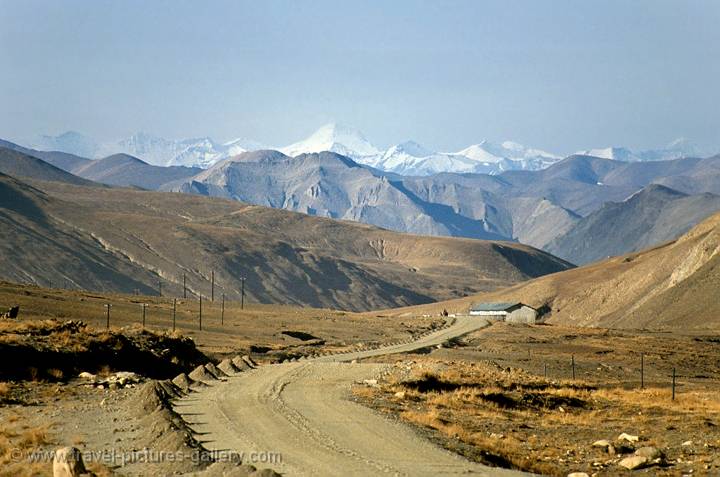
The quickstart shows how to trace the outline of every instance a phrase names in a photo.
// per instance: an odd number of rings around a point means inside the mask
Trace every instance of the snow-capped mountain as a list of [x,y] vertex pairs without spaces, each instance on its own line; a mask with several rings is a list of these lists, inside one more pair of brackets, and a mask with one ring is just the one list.
[[56,150],[94,159],[106,157],[118,153],[124,153],[140,158],[149,164],[161,166],[182,166],[207,168],[219,161],[247,151],[263,148],[259,143],[249,140],[240,138],[221,144],[208,137],[204,137],[178,140],[171,140],[141,132],[119,141],[100,144],[79,133],[69,132],[56,136],[41,136],[31,147],[41,150]]
[[[376,147],[356,128],[332,122],[321,127],[307,138],[287,146],[276,149],[291,157],[295,157],[305,153],[332,152],[349,157],[357,162],[383,171],[410,176],[426,176],[444,172],[497,174],[511,170],[539,170],[544,169],[561,160],[561,156],[538,149],[527,147],[512,141],[497,143],[486,141],[474,144],[456,152],[439,152],[429,149],[414,141],[408,141],[382,150]],[[30,146],[35,149],[60,151],[91,158],[100,158],[119,153],[125,153],[139,158],[153,165],[164,166],[182,166],[208,168],[225,159],[236,156],[244,152],[266,149],[262,144],[245,138],[239,138],[221,144],[208,137],[202,137],[178,140],[171,140],[141,132],[116,142],[100,143],[77,132],[68,132],[57,136],[41,136]],[[685,157],[699,157],[704,154],[686,139],[681,138],[672,142],[663,148],[641,151],[635,151],[622,147],[613,147],[583,150],[579,154],[627,162],[654,161],[674,159]]]
[[678,138],[663,148],[639,151],[634,151],[624,147],[612,147],[593,149],[578,152],[578,154],[586,155],[627,162],[657,161],[677,159],[687,157],[699,157],[704,154],[693,144],[685,138]]
[[496,174],[508,170],[536,170],[545,168],[561,159],[561,157],[539,150],[527,148],[519,144],[508,141],[498,145],[485,141],[468,147],[458,152],[434,152],[427,149],[415,142],[410,141],[405,143],[391,147],[380,156],[373,159],[367,158],[365,162],[379,169],[404,175],[430,175],[443,172]]
[[280,151],[289,156],[294,157],[304,153],[314,153],[326,151],[333,152],[349,157],[359,162],[366,162],[362,159],[376,157],[382,152],[371,144],[359,130],[348,126],[335,123],[331,123],[323,126],[310,136],[303,140],[279,149]]
[[382,154],[365,160],[367,164],[378,169],[403,175],[418,176],[430,175],[442,172],[475,172],[478,164],[471,159],[453,154],[436,153],[425,148],[416,142],[409,141],[404,143],[390,147]]
[[367,140],[359,130],[348,126],[332,123],[322,127],[306,139],[280,149],[284,153],[289,156],[326,151],[334,152],[350,157],[359,163],[385,171],[405,175],[424,176],[444,172],[496,174],[505,170],[527,169],[534,170],[544,168],[561,159],[562,157],[539,150],[528,148],[510,141],[497,145],[484,141],[458,152],[438,152],[430,150],[414,141],[408,141],[391,147],[384,151],[380,150]]

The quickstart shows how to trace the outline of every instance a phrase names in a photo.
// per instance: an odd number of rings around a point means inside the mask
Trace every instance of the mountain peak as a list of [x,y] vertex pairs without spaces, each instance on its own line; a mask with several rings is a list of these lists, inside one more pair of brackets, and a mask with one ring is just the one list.
[[411,156],[420,158],[429,156],[435,153],[427,149],[415,141],[409,140],[397,145],[391,147],[385,154],[386,156],[393,153],[398,152],[402,152],[407,154]]
[[350,126],[338,123],[330,123],[321,127],[307,138],[303,140],[281,149],[286,155],[295,156],[304,153],[311,153],[327,151],[334,152],[354,158],[379,155],[380,151],[367,140],[361,131],[355,128]]

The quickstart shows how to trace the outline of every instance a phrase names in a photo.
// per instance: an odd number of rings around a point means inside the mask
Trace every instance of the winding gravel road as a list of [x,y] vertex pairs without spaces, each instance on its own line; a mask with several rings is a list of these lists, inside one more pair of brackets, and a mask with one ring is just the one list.
[[[483,319],[459,318],[452,325],[409,343],[288,363],[262,366],[200,389],[175,402],[175,408],[190,425],[209,450],[233,450],[244,455],[247,462],[272,468],[285,475],[352,475],[401,475],[424,476],[467,474],[481,476],[525,475],[519,472],[492,468],[468,461],[425,440],[409,427],[347,399],[352,383],[380,376],[389,365],[346,362],[373,356],[410,351],[438,344],[489,325]],[[276,462],[262,462],[272,458]]]

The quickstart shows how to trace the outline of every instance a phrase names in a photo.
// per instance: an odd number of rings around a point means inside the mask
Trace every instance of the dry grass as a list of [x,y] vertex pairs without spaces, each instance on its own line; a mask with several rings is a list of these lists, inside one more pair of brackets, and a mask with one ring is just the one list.
[[27,476],[48,475],[51,468],[50,462],[28,462],[28,456],[37,451],[46,450],[48,445],[52,443],[50,436],[50,426],[26,427],[17,425],[18,419],[9,419],[0,426],[0,476]]
[[[617,458],[590,446],[596,439],[614,440],[622,432],[640,435],[641,445],[655,445],[665,450],[670,460],[695,461],[694,472],[720,467],[720,459],[714,452],[720,444],[720,395],[709,391],[685,392],[672,402],[669,389],[631,390],[615,387],[601,389],[582,381],[550,381],[515,368],[504,368],[488,362],[443,362],[425,360],[413,366],[410,372],[400,371],[381,384],[380,388],[358,387],[354,394],[363,401],[395,410],[403,419],[437,434],[445,445],[472,458],[488,463],[548,475],[564,475],[577,470],[611,476],[618,471]],[[705,447],[692,449],[693,459],[686,458],[690,448],[679,445],[686,440],[693,440]],[[658,475],[674,475],[678,468],[658,469]]]

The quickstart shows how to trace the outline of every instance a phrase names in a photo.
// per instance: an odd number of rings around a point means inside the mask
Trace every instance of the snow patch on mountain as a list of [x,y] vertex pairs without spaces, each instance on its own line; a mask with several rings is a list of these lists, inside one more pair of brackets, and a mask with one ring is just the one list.
[[303,140],[282,148],[279,150],[289,156],[294,157],[306,153],[316,153],[325,151],[334,152],[351,158],[360,161],[364,158],[374,157],[380,154],[380,151],[368,141],[362,133],[358,130],[349,126],[335,123],[331,123],[321,127],[309,137]]
[[579,154],[593,156],[608,159],[628,162],[657,161],[678,159],[688,157],[702,157],[704,154],[700,149],[685,138],[678,138],[662,148],[646,150],[636,151],[623,147],[611,147],[585,150],[577,153]]

